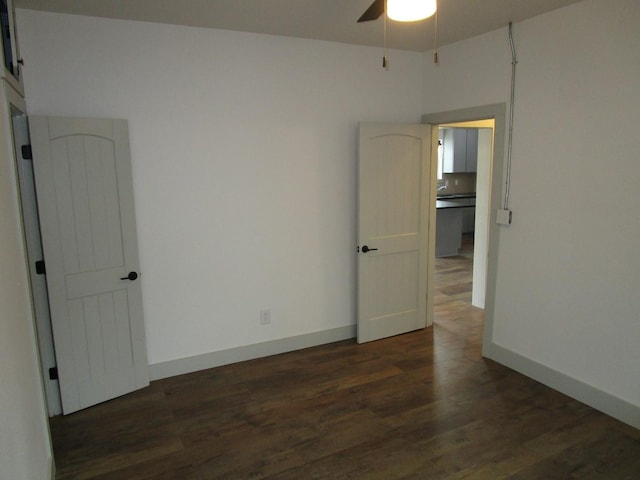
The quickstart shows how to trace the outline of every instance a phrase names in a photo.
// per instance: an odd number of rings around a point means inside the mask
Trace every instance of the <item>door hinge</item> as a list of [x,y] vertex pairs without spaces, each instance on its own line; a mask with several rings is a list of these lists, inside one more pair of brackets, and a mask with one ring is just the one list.
[[50,381],[51,380],[58,380],[58,371],[57,367],[52,367],[48,369]]
[[33,158],[32,149],[31,145],[23,145],[22,147],[21,145],[21,150],[22,158],[26,160],[32,160]]
[[46,269],[44,260],[40,260],[35,262],[35,266],[36,272],[37,274],[42,275],[46,274]]

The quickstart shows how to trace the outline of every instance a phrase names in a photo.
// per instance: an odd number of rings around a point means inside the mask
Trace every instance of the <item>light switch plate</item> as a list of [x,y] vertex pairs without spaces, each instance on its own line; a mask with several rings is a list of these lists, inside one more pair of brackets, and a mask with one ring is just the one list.
[[497,223],[503,225],[510,225],[512,221],[512,211],[508,209],[499,209],[497,212]]

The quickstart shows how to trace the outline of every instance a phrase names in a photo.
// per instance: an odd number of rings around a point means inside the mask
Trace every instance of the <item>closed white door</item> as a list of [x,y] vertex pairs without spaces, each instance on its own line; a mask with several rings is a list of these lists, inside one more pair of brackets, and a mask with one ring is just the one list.
[[427,125],[360,124],[359,136],[358,175],[358,307],[357,336],[360,343],[400,334],[425,327],[427,323],[427,295],[431,199],[430,191],[431,171],[431,127]]
[[33,160],[50,306],[63,413],[67,414],[146,386],[149,382],[143,318],[127,122],[123,120],[87,119],[52,117],[29,117],[33,154]]

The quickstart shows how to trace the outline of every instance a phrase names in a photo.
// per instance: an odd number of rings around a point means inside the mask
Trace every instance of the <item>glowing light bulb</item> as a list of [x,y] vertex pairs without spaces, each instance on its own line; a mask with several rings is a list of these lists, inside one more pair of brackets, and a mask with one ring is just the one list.
[[436,11],[437,7],[436,0],[387,0],[387,17],[393,20],[403,22],[409,22],[423,20],[433,15]]

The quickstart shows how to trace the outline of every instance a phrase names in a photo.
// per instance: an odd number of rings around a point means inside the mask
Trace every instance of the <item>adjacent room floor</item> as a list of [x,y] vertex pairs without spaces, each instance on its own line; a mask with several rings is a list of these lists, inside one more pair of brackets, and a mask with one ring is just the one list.
[[351,340],[156,381],[146,389],[51,422],[58,479],[431,479],[637,479],[640,471],[640,432],[511,370],[481,357],[482,310],[471,307],[471,260],[464,250],[460,256],[437,260],[436,323],[432,328],[359,346]]

